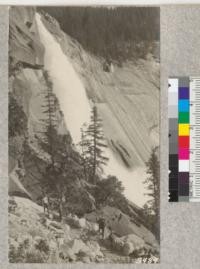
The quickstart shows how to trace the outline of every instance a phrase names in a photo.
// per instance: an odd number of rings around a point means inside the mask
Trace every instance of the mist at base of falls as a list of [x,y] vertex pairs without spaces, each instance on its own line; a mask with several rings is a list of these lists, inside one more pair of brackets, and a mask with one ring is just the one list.
[[[67,56],[63,52],[59,44],[55,39],[52,34],[48,31],[42,22],[40,15],[36,13],[36,20],[41,41],[45,48],[44,63],[45,68],[48,72],[53,84],[53,91],[58,99],[60,104],[60,107],[64,115],[66,125],[71,134],[74,144],[77,144],[81,139],[81,129],[84,124],[90,122],[91,109],[84,86],[70,61]],[[111,150],[112,149],[107,149],[106,154],[109,158],[108,164],[104,170],[106,175],[114,175],[122,182],[125,189],[125,196],[131,201],[141,207],[146,202],[147,198],[144,194],[145,191],[143,183],[144,179],[146,178],[145,167],[139,167],[131,171],[118,161]]]

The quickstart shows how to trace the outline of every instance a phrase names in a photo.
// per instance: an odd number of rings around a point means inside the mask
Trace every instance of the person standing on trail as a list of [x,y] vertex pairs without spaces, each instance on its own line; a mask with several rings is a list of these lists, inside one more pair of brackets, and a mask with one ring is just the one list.
[[42,200],[44,211],[45,214],[46,212],[46,210],[49,217],[49,200],[47,195],[45,195]]
[[106,222],[104,217],[100,217],[102,218],[99,218],[97,222],[99,226],[99,231],[102,236],[102,239],[104,239],[105,228],[106,226]]
[[110,225],[108,228],[110,233],[108,238],[112,247],[113,247],[115,235],[114,236],[113,231]]

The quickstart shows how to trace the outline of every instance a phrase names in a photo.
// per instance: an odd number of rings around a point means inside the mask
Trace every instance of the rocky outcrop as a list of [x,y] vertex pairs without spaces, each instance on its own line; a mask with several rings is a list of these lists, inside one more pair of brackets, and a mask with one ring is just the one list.
[[[78,43],[62,32],[58,24],[43,15],[42,19],[45,24],[59,42],[64,52],[68,55],[85,86],[89,98],[96,101],[103,120],[104,128],[109,145],[113,150],[118,158],[128,167],[143,165],[149,154],[151,146],[157,143],[158,126],[156,125],[158,118],[158,83],[157,79],[158,73],[158,67],[152,59],[147,62],[141,61],[136,64],[126,62],[122,68],[116,67],[113,73],[104,72],[102,59],[98,59],[94,56],[84,51]],[[42,177],[50,157],[39,149],[36,135],[41,131],[42,107],[44,100],[42,94],[46,88],[46,82],[44,76],[43,59],[44,49],[39,39],[35,17],[35,12],[34,8],[16,7],[10,12],[10,92],[14,94],[16,101],[22,106],[28,120],[28,145],[25,158],[20,154],[25,140],[24,136],[10,139],[9,144],[16,148],[15,153],[10,155],[10,194],[22,193],[35,201],[39,200],[42,194],[41,183]],[[120,237],[133,233],[150,245],[156,244],[154,236],[142,225],[137,220],[133,221],[119,210],[111,207],[104,207],[101,212],[96,212],[86,215],[88,221],[77,219],[76,228],[88,228],[95,233],[99,229],[95,221],[102,213],[107,221],[107,225]],[[82,215],[86,212],[95,211],[95,199],[90,193],[86,182],[81,179],[73,180],[73,185],[75,189],[69,196],[73,198],[68,202],[66,211]],[[58,121],[57,129],[60,134],[69,134],[61,111],[58,104],[56,113]],[[19,169],[18,165],[23,160],[23,169],[27,172],[20,176],[15,173]]]
[[[40,182],[42,177],[41,175],[44,171],[49,161],[49,156],[39,148],[37,134],[43,131],[42,120],[44,117],[43,112],[44,98],[46,90],[46,79],[44,75],[44,48],[40,41],[35,20],[36,9],[32,7],[15,7],[10,8],[9,35],[9,90],[19,106],[22,107],[27,119],[27,129],[26,133],[20,136],[9,138],[9,163],[10,183],[9,194],[17,194],[24,196],[25,193],[34,200],[37,201],[41,194]],[[58,134],[69,134],[64,123],[62,114],[58,105],[57,108],[56,114],[58,125]],[[20,170],[19,163],[25,172],[23,176],[14,172]],[[25,138],[28,137],[26,149],[24,147]]]
[[[104,170],[106,175],[116,175],[125,187],[125,193],[126,197],[141,206],[146,202],[147,198],[144,194],[146,192],[143,182],[146,176],[146,168],[145,163],[149,158],[151,150],[159,144],[158,120],[159,114],[159,63],[155,61],[153,56],[149,54],[146,60],[140,59],[136,61],[130,61],[124,62],[122,67],[113,62],[114,72],[105,72],[103,67],[104,65],[104,60],[84,50],[81,45],[61,30],[57,23],[53,20],[46,20],[44,16],[38,14],[36,18],[42,43],[45,47],[45,64],[49,69],[55,84],[55,91],[62,106],[66,121],[73,138],[76,143],[80,140],[79,131],[83,124],[89,122],[90,108],[90,104],[93,100],[96,104],[99,114],[102,119],[104,133],[109,147],[104,151],[110,160]],[[76,107],[80,107],[81,116],[77,118],[77,114]],[[76,125],[71,122],[71,118],[76,118]],[[79,102],[75,95],[76,93],[80,97]],[[76,90],[72,91],[72,83]],[[70,76],[64,76],[67,72]],[[87,97],[85,99],[85,93],[87,93]],[[68,96],[71,96],[70,101]],[[72,103],[76,105],[71,106]]]
[[160,248],[159,247],[156,239],[154,235],[146,228],[141,224],[138,224],[138,225],[131,221],[131,218],[125,214],[124,214],[118,209],[113,207],[107,206],[98,211],[93,212],[89,214],[86,214],[86,219],[92,222],[94,222],[100,217],[98,216],[102,216],[105,218],[106,222],[106,227],[112,230],[114,234],[121,238],[122,241],[134,243],[134,248],[137,248],[138,245],[141,245],[148,244],[152,246],[156,249]]
[[28,197],[26,198],[32,199],[32,195],[28,192],[20,181],[16,170],[17,169],[13,169],[12,173],[10,174],[9,187],[9,194],[12,196],[17,196]]
[[103,258],[104,256],[102,252],[101,253],[100,248],[97,242],[91,242],[85,243],[81,240],[79,239],[75,239],[71,241],[71,242],[63,244],[60,248],[60,250],[65,260],[70,259],[68,260],[75,261],[78,259],[83,260],[83,262],[87,262],[96,261],[96,259]]
[[35,8],[17,7],[14,8],[10,8],[10,17],[9,15],[10,20],[9,24],[10,28],[9,35],[9,54],[11,69],[16,69],[20,67],[20,63],[24,67],[34,68],[38,68],[43,65],[43,59],[44,49],[38,37],[37,31],[37,27],[34,20],[35,12]]
[[[53,35],[60,45],[63,51],[73,64],[74,68],[78,74],[86,89],[88,98],[97,102],[99,112],[103,120],[104,130],[109,146],[117,159],[128,169],[144,165],[148,158],[150,151],[153,146],[158,145],[158,124],[159,74],[159,66],[150,55],[147,61],[141,60],[136,63],[130,62],[124,63],[123,67],[115,66],[114,72],[105,72],[103,69],[103,59],[98,58],[83,50],[80,44],[63,32],[56,20],[44,13],[41,17],[44,24]],[[17,100],[23,107],[28,119],[28,126],[31,144],[31,148],[37,155],[38,149],[35,134],[41,131],[41,109],[43,101],[42,94],[45,88],[45,81],[43,76],[44,54],[44,48],[40,41],[35,16],[36,9],[29,7],[14,7],[10,9],[10,49],[9,53],[10,59],[10,91],[13,92]],[[59,132],[63,134],[68,132],[60,108],[57,114],[60,123],[58,127]],[[40,176],[37,174],[34,180],[35,171],[31,180],[36,184]],[[17,165],[13,159],[9,161],[13,163],[12,168]],[[44,157],[48,160],[48,155]],[[14,157],[15,160],[19,157]]]
[[136,62],[129,62],[123,63],[123,67],[115,66],[114,72],[105,72],[103,69],[103,59],[94,56],[84,50],[81,45],[61,30],[58,24],[49,20],[41,19],[46,27],[54,36],[61,46],[64,52],[73,64],[76,71],[79,75],[86,89],[88,97],[98,104],[98,109],[103,120],[105,134],[108,140],[109,145],[115,153],[116,157],[128,168],[143,166],[148,159],[151,149],[159,144],[159,93],[159,63],[155,61],[153,56],[149,55],[147,60],[140,60]]
[[[54,263],[79,262],[87,263],[96,262],[113,262],[122,261],[127,262],[127,257],[142,257],[142,255],[155,255],[155,259],[158,260],[157,255],[158,255],[157,248],[145,242],[145,240],[135,234],[131,234],[119,237],[113,233],[112,240],[111,237],[102,240],[99,235],[96,222],[84,221],[85,227],[75,226],[71,224],[62,223],[46,218],[43,212],[43,208],[30,200],[22,197],[14,197],[9,200],[9,244],[10,252],[9,254],[10,262],[25,263],[35,262],[46,263]],[[76,219],[77,224],[79,219],[81,223],[84,218],[80,218],[73,216],[73,219]],[[91,234],[91,227],[95,228]]]

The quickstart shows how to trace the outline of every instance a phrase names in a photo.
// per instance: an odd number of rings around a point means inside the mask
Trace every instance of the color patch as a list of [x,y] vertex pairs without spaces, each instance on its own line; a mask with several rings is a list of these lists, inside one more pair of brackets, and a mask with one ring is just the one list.
[[182,99],[178,101],[178,111],[181,112],[189,112],[189,100],[186,100]]
[[179,99],[189,99],[189,87],[179,87]]
[[189,172],[189,160],[179,160],[179,172]]
[[189,184],[189,172],[179,172],[179,176],[181,180],[181,183],[184,184]]
[[178,118],[178,122],[181,123],[189,123],[189,115],[190,117],[189,112],[179,112]]
[[189,124],[179,124],[178,128],[178,132],[179,136],[189,136]]
[[180,185],[179,186],[179,198],[180,196],[184,196],[188,197],[188,199],[184,201],[188,202],[189,198],[189,184],[182,184]]
[[189,139],[190,141],[189,136],[179,136],[178,139],[178,143],[180,148],[189,148],[189,143],[190,145],[189,141]]
[[189,148],[179,148],[179,160],[188,160],[189,158]]

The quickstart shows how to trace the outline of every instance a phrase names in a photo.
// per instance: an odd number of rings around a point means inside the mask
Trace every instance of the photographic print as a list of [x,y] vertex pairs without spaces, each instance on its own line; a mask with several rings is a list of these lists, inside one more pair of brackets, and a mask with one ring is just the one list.
[[133,263],[159,263],[160,251],[160,175],[159,144],[160,48],[160,11],[159,7],[115,6],[101,6],[25,7],[10,7],[9,14],[9,197],[9,263]]

